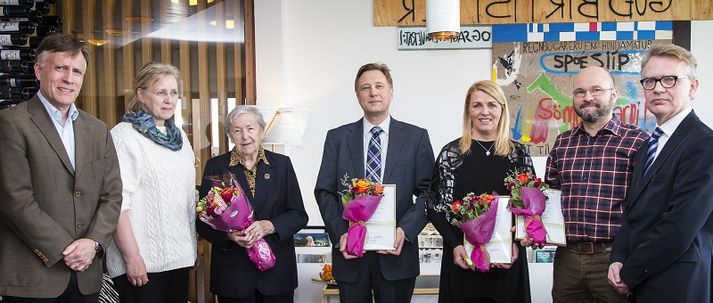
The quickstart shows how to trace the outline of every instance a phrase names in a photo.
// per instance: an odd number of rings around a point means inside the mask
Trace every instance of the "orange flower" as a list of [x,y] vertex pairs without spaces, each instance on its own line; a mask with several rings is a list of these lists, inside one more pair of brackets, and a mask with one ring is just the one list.
[[451,205],[451,207],[454,213],[458,213],[459,212],[459,208],[462,204],[462,201],[460,200],[455,200]]
[[357,181],[353,181],[352,186],[358,188],[368,188],[370,183],[368,180],[361,178],[363,179],[358,179]]
[[378,195],[382,195],[383,194],[384,186],[378,183],[374,185],[374,189],[373,190],[374,194]]
[[521,173],[517,175],[517,178],[520,183],[524,184],[528,182],[528,177],[526,173]]

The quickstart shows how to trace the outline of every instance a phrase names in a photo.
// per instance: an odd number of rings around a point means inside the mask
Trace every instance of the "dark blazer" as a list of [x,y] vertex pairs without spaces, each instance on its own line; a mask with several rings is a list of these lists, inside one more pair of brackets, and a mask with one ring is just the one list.
[[692,111],[680,124],[664,146],[647,174],[643,175],[648,144],[644,144],[638,153],[629,197],[625,203],[623,226],[616,236],[611,256],[611,262],[622,262],[621,278],[633,290],[635,302],[711,302],[711,261],[713,249],[713,132]]
[[256,289],[264,295],[276,295],[295,290],[297,286],[297,269],[293,235],[306,226],[308,219],[304,206],[296,175],[290,160],[287,156],[265,151],[265,155],[270,165],[259,160],[256,177],[256,189],[255,198],[251,196],[249,186],[241,165],[229,167],[230,152],[210,159],[206,164],[200,191],[200,197],[205,197],[213,184],[207,177],[224,175],[230,173],[234,175],[247,195],[254,212],[254,221],[269,220],[274,225],[276,232],[264,238],[270,246],[276,258],[276,267],[261,273],[248,258],[246,249],[229,240],[226,232],[216,231],[200,220],[196,220],[197,233],[212,244],[211,261],[211,292],[219,296],[240,298],[253,295]]
[[[99,120],[82,111],[74,122],[76,171],[72,166],[59,135],[40,99],[36,96],[12,108],[0,111],[0,295],[40,298],[57,298],[68,286],[71,270],[64,264],[62,252],[75,239],[89,238],[99,242],[104,247],[108,247],[118,219],[122,189],[116,152],[107,126]],[[76,272],[80,292],[84,294],[98,293],[101,284],[102,256],[98,254],[91,266],[83,272]]]
[[[383,180],[383,184],[397,184],[397,206],[396,214],[397,226],[404,230],[406,238],[400,255],[379,255],[381,270],[386,280],[395,280],[415,277],[419,275],[419,260],[417,237],[427,222],[425,207],[434,159],[433,153],[427,131],[412,125],[398,121],[392,118],[390,124],[388,147]],[[338,192],[343,189],[339,181],[346,174],[351,178],[365,178],[363,135],[363,124],[361,120],[331,130],[327,133],[321,165],[314,193],[327,231],[333,244],[332,256],[334,265],[333,274],[337,280],[352,282],[358,277],[356,268],[367,265],[362,258],[346,261],[339,250],[339,240],[341,235],[347,232],[348,222],[342,218],[343,207]]]

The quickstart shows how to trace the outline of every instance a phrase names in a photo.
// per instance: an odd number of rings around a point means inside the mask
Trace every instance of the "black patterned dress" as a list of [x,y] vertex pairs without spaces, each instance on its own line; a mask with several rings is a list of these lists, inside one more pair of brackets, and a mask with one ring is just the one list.
[[[463,244],[463,233],[459,228],[450,224],[451,218],[443,211],[453,200],[461,198],[470,192],[478,194],[494,191],[501,195],[510,195],[504,184],[504,178],[515,171],[528,171],[534,173],[532,162],[523,145],[513,141],[515,148],[511,154],[505,157],[495,155],[492,141],[473,141],[469,153],[461,154],[458,139],[445,145],[437,158],[429,195],[428,215],[430,220],[442,236],[444,241],[440,279],[439,302],[479,302],[526,303],[531,302],[526,253],[525,247],[519,246],[519,258],[510,269],[491,268],[487,273],[462,269],[453,263],[453,248]],[[491,154],[486,156],[486,149],[490,149]]]

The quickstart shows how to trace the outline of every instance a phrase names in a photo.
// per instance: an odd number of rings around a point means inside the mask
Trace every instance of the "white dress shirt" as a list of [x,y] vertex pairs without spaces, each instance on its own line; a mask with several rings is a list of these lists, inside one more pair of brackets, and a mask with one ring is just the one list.
[[680,124],[688,115],[692,110],[690,106],[668,120],[661,125],[657,125],[663,132],[658,141],[658,146],[654,156],[654,162],[667,142]]
[[72,166],[76,171],[75,158],[75,140],[73,128],[73,121],[77,119],[79,113],[74,103],[71,104],[68,113],[68,118],[62,125],[62,112],[55,107],[38,91],[37,95],[51,118],[64,146]]

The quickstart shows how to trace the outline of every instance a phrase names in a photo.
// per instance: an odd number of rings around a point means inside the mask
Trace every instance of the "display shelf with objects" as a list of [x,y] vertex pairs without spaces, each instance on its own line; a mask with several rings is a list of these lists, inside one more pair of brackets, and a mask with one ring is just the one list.
[[33,67],[36,56],[35,49],[44,37],[57,31],[62,22],[60,17],[47,15],[52,11],[53,1],[19,0],[0,0],[0,109],[8,108],[32,98],[38,90],[39,82],[35,77]]

